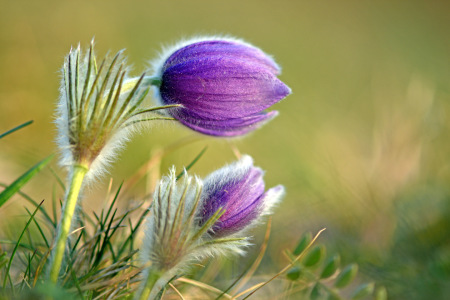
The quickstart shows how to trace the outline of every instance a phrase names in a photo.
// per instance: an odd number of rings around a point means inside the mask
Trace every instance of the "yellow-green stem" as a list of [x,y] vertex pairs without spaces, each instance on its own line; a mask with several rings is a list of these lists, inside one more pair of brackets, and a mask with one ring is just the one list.
[[161,276],[161,273],[156,271],[157,272],[154,272],[150,271],[145,282],[145,284],[143,290],[142,289],[141,293],[137,299],[140,300],[146,300],[148,299],[153,288],[156,283]]
[[58,232],[53,252],[50,268],[50,281],[54,283],[57,282],[61,266],[72,221],[81,187],[85,176],[88,170],[87,166],[81,165],[74,165],[73,171],[70,185],[66,200],[65,201],[63,213],[60,220]]
[[[161,78],[160,78],[156,76],[144,76],[141,86],[147,87],[148,86],[155,86],[159,87],[161,84]],[[121,89],[121,93],[124,93],[132,90],[133,89],[140,78],[139,77],[135,77],[128,80],[124,82]]]

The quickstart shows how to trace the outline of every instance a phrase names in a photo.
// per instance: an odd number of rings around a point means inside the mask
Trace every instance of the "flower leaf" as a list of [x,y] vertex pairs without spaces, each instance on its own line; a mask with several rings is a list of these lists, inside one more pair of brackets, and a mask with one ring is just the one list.
[[305,234],[299,242],[297,246],[293,252],[294,255],[297,256],[303,251],[304,251],[311,241],[312,239],[312,234],[309,232]]
[[292,268],[287,272],[286,276],[289,280],[294,281],[298,279],[299,279],[301,272],[300,268],[296,266]]
[[303,261],[303,265],[307,267],[312,267],[318,264],[319,262],[325,254],[325,247],[322,245],[317,245],[310,251]]
[[387,300],[388,298],[387,292],[386,288],[382,286],[383,287],[378,288],[375,295],[375,300]]
[[316,283],[312,289],[310,295],[310,299],[313,300],[322,299],[323,293],[323,289],[321,288],[319,283]]
[[336,272],[339,267],[340,263],[340,257],[339,255],[335,255],[335,256],[329,258],[325,264],[325,265],[320,276],[321,279],[323,279],[327,278],[331,276]]
[[368,283],[358,286],[352,294],[352,295],[351,299],[356,300],[361,299],[372,294],[374,290],[374,283],[372,282],[373,283]]
[[335,282],[335,286],[339,288],[342,288],[348,285],[355,277],[357,273],[358,269],[358,265],[356,264],[352,264],[350,265],[349,265],[345,268],[343,270],[339,275]]

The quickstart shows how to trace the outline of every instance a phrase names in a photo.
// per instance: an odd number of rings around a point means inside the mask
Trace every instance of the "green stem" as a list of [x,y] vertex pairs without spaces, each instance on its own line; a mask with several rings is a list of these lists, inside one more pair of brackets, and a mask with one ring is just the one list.
[[88,170],[87,166],[81,165],[74,165],[69,191],[65,203],[63,213],[61,217],[57,236],[55,246],[53,250],[53,257],[50,268],[50,281],[56,284],[60,270],[71,225],[77,202],[78,197],[82,184],[84,178]]
[[161,273],[159,272],[154,272],[150,271],[148,275],[143,289],[141,293],[138,297],[138,300],[146,300],[148,299],[153,288],[156,283],[161,276]]
[[[141,84],[142,87],[147,87],[152,85],[155,86],[159,87],[161,84],[161,78],[160,78],[156,76],[155,77],[151,76],[144,76],[144,77]],[[140,77],[135,77],[137,78],[132,78],[125,81],[122,86],[121,90],[121,94],[129,91],[133,89],[137,82],[139,81]]]

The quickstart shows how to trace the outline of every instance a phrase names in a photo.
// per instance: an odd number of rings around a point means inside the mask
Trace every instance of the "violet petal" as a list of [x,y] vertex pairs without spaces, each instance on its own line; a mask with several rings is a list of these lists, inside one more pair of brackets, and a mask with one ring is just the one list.
[[253,65],[246,61],[226,58],[216,59],[205,57],[197,60],[176,65],[166,70],[163,74],[160,94],[165,104],[175,104],[180,103],[196,117],[219,120],[244,117],[265,110],[285,97],[290,93],[290,89],[282,82],[265,68]]
[[260,127],[278,115],[278,111],[273,111],[266,113],[260,113],[242,118],[223,120],[209,120],[192,117],[183,113],[185,111],[181,108],[178,112],[171,114],[176,118],[184,125],[198,132],[214,136],[236,136],[246,134]]

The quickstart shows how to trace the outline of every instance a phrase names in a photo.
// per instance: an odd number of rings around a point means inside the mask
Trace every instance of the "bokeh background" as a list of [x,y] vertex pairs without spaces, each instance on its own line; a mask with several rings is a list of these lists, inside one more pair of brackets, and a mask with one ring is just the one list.
[[[270,53],[284,69],[280,78],[292,88],[293,94],[272,108],[280,111],[280,116],[260,130],[243,139],[228,140],[201,138],[171,153],[163,159],[160,170],[163,174],[170,165],[185,166],[207,145],[209,149],[193,169],[196,174],[204,175],[234,159],[234,151],[251,154],[258,165],[265,169],[267,187],[281,183],[287,187],[287,196],[274,215],[271,241],[260,272],[273,273],[275,265],[285,264],[283,249],[292,249],[304,232],[328,228],[319,238],[329,249],[340,253],[344,262],[359,262],[362,280],[375,280],[386,287],[392,299],[445,299],[450,293],[450,7],[447,1],[263,1],[259,0],[197,1],[119,1],[115,0],[81,1],[0,1],[0,133],[29,120],[34,120],[33,124],[0,141],[0,182],[9,183],[38,161],[56,151],[54,117],[60,78],[59,70],[71,46],[87,46],[95,36],[97,55],[125,48],[135,75],[140,75],[163,46],[182,38],[202,34],[226,34],[242,38]],[[194,134],[181,126],[158,124],[137,136],[122,153],[105,178],[97,183],[85,197],[83,204],[93,210],[100,206],[110,177],[114,178],[114,186],[131,177],[151,156],[154,151]],[[50,198],[57,181],[48,168],[23,188],[35,199]],[[22,198],[16,197],[0,210],[0,221],[5,232],[8,226],[25,217]],[[150,185],[153,178],[148,178],[146,183],[136,187],[136,193]],[[63,179],[65,175],[54,160],[52,167]],[[255,243],[260,243],[263,229],[255,231]]]

